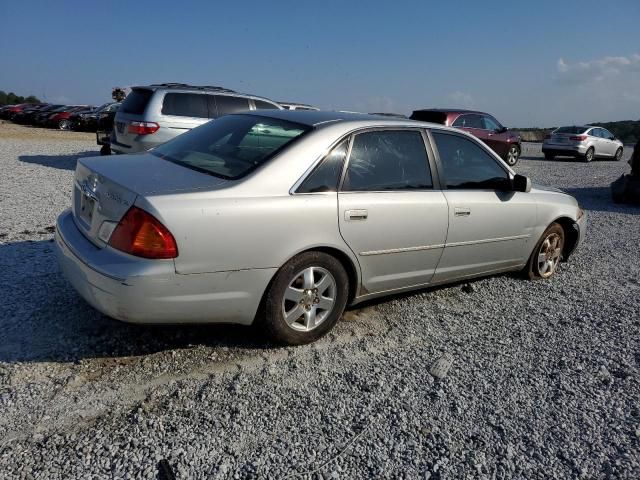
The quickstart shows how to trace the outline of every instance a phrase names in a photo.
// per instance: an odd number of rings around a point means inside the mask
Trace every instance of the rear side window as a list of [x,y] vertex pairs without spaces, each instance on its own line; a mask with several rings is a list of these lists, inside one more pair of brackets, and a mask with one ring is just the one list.
[[208,118],[208,112],[207,99],[205,95],[199,94],[173,93],[167,93],[164,98],[162,109],[162,113],[166,115],[170,115],[203,118]]
[[217,106],[218,116],[222,116],[224,115],[246,111],[250,109],[248,99],[240,97],[217,95],[219,96],[215,96]]
[[299,193],[335,192],[337,189],[344,162],[347,154],[348,144],[348,140],[345,140],[335,147],[330,152],[304,181],[296,191]]
[[460,115],[454,122],[452,126],[462,128],[466,128],[485,129],[484,124],[480,115],[474,114],[466,114],[464,115]]
[[374,131],[359,134],[355,136],[343,185],[343,191],[373,191],[427,189],[433,186],[427,155],[422,135],[417,131]]
[[277,109],[279,108],[275,105],[271,103],[259,100],[254,100],[254,102],[256,109]]
[[121,106],[121,112],[139,115],[143,114],[153,94],[153,91],[146,89],[133,89],[125,99]]

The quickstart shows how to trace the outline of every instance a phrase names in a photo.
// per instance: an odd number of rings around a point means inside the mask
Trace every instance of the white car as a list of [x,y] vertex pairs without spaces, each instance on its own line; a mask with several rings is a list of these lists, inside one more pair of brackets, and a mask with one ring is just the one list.
[[623,143],[607,130],[601,127],[591,126],[569,126],[561,127],[553,131],[543,142],[542,151],[546,160],[552,160],[557,156],[571,156],[576,158],[580,158],[587,162],[591,162],[594,158],[604,158],[620,160],[623,154]]

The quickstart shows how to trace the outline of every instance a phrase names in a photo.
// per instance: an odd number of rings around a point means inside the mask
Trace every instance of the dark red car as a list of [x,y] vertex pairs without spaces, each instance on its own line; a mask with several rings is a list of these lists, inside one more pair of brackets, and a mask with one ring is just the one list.
[[90,110],[93,107],[85,105],[78,105],[76,106],[69,106],[63,109],[59,109],[53,112],[47,119],[45,126],[52,128],[57,128],[61,130],[70,130],[73,124],[72,120],[70,119],[71,115],[77,112]]
[[508,165],[513,166],[517,163],[521,153],[521,138],[519,134],[504,127],[491,115],[483,112],[467,110],[433,109],[422,109],[413,112],[410,118],[416,120],[441,124],[462,129],[479,138],[498,154]]

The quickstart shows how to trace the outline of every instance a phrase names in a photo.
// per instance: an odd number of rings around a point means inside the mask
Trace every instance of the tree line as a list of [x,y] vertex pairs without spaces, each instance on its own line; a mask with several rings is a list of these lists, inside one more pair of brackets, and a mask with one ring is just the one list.
[[42,103],[36,96],[30,95],[26,97],[18,95],[12,92],[7,93],[1,90],[0,91],[0,105],[10,105],[24,103]]

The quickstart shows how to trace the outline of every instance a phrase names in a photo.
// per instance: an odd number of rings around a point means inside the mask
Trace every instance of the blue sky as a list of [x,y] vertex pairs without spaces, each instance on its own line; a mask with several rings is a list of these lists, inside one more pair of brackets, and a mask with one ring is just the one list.
[[559,124],[640,118],[640,1],[491,1],[477,2],[393,1],[272,1],[200,2],[155,0],[150,2],[1,0],[0,5],[0,89],[24,95],[33,94],[51,101],[98,104],[109,100],[112,87],[167,81],[219,85],[280,100],[312,103],[326,109],[405,112],[424,107],[470,107],[492,112],[507,126],[551,126]]

